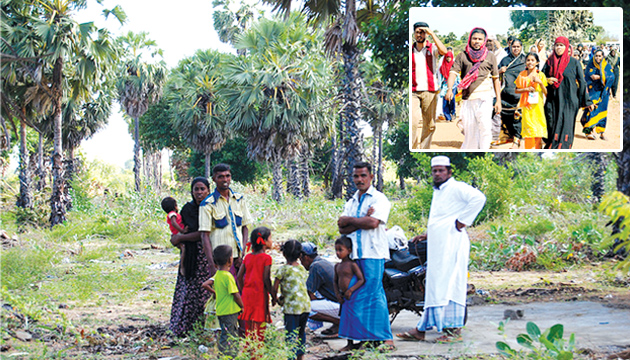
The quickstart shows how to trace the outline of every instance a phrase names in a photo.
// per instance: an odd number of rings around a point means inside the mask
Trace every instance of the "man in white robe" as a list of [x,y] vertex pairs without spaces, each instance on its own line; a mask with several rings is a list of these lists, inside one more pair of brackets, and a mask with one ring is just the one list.
[[425,300],[425,310],[421,319],[416,328],[396,336],[405,340],[424,340],[426,331],[436,327],[438,332],[444,331],[444,335],[436,340],[443,342],[461,341],[461,329],[464,325],[466,312],[466,301],[467,279],[470,243],[465,227],[471,225],[485,204],[486,198],[480,191],[467,184],[453,179],[449,158],[445,156],[435,156],[431,162],[434,190],[426,235],[417,236],[414,241],[427,239],[427,270]]

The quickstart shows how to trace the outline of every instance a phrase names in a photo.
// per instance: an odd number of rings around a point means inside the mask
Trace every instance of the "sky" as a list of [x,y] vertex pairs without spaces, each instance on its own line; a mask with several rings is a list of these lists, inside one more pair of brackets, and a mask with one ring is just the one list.
[[[196,50],[212,48],[224,52],[233,52],[231,47],[220,42],[217,34],[212,25],[212,0],[180,0],[176,1],[156,0],[103,0],[101,6],[94,0],[89,0],[87,9],[80,11],[75,19],[80,22],[94,21],[98,27],[105,27],[116,36],[121,35],[129,31],[137,32],[144,31],[149,33],[149,38],[155,40],[160,48],[164,50],[164,59],[169,68],[176,66],[178,61],[194,54]],[[459,36],[473,27],[481,25],[491,32],[505,34],[510,26],[507,8],[412,8],[410,12],[411,22],[429,19],[429,25],[439,30],[441,34],[447,34],[452,31]],[[96,159],[122,167],[133,157],[133,140],[128,130],[128,126],[122,116],[119,105],[115,103],[108,126],[82,144],[80,151],[90,160]],[[619,35],[621,27],[620,14],[621,10],[613,11],[609,8],[588,8],[594,12],[595,24],[603,27],[613,34],[615,27]],[[102,15],[103,8],[111,9],[120,3],[127,15],[127,23],[122,27],[112,15],[107,21]]]
[[[191,56],[199,49],[207,49],[212,48],[224,52],[233,52],[231,47],[220,42],[217,34],[212,25],[212,0],[180,0],[176,1],[156,0],[127,0],[123,2],[119,0],[104,0],[103,5],[99,5],[95,0],[89,0],[87,8],[77,13],[76,20],[80,22],[94,21],[97,26],[106,28],[115,36],[121,35],[131,31],[138,33],[142,31],[149,33],[149,38],[156,41],[159,48],[164,49],[164,59],[169,69],[175,67],[179,60]],[[87,158],[92,160],[96,159],[122,167],[133,158],[133,139],[128,130],[128,126],[123,117],[119,105],[115,102],[108,126],[83,143],[80,149]],[[123,26],[111,15],[106,21],[102,13],[103,8],[110,9],[119,4],[121,5],[127,16],[127,22]]]

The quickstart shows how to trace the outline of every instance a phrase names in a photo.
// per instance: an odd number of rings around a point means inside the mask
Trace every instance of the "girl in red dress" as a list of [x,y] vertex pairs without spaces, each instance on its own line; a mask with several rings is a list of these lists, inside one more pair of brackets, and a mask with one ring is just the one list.
[[245,326],[244,331],[247,338],[254,336],[258,340],[262,342],[265,325],[271,322],[269,307],[269,294],[271,290],[271,283],[270,274],[272,262],[272,257],[265,252],[272,247],[271,230],[265,227],[258,227],[251,232],[250,237],[250,245],[253,252],[246,255],[241,266],[237,276],[238,285],[242,289],[243,309],[239,318]]

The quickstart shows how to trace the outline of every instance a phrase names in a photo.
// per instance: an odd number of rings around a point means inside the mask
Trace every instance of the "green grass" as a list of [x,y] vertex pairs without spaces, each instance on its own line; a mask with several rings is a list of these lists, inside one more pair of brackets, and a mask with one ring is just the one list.
[[[177,268],[168,266],[178,260],[179,252],[168,243],[169,233],[159,202],[163,196],[173,196],[181,206],[191,199],[186,184],[170,183],[160,196],[149,190],[139,194],[132,191],[132,176],[127,172],[108,174],[106,167],[98,164],[89,164],[73,184],[74,206],[65,223],[49,229],[47,223],[48,201],[44,193],[36,195],[33,214],[21,214],[14,207],[17,185],[16,176],[0,179],[0,230],[18,234],[18,246],[2,249],[0,269],[2,278],[1,300],[34,320],[32,326],[55,329],[67,343],[81,343],[75,340],[79,327],[89,331],[114,321],[93,315],[69,319],[59,305],[64,303],[79,313],[95,314],[102,309],[125,307],[136,310],[141,318],[151,320],[150,308],[167,316],[174,289]],[[482,158],[476,162],[471,173],[462,174],[463,178],[474,179],[493,202],[480,222],[472,228],[471,270],[504,270],[508,260],[523,249],[533,249],[538,257],[524,269],[564,270],[601,260],[602,251],[598,247],[609,230],[606,217],[597,212],[589,197],[590,185],[587,178],[562,156],[547,163],[530,155],[519,158],[508,171]],[[344,199],[329,200],[320,183],[313,183],[310,199],[296,199],[286,195],[279,204],[272,200],[269,179],[264,179],[254,187],[233,183],[234,189],[245,194],[256,226],[264,225],[272,228],[275,242],[283,242],[289,239],[308,240],[330,249],[338,234],[336,222],[343,209]],[[406,190],[398,189],[396,179],[385,185],[385,192],[392,203],[388,226],[400,225],[410,238],[425,231],[433,191],[427,180],[408,185]],[[28,351],[32,358],[69,358],[78,352],[73,350],[53,349],[41,341],[13,348]],[[627,287],[628,280],[609,266],[600,266],[594,276],[605,286]],[[4,312],[2,325],[17,326]],[[199,357],[197,349],[189,344],[190,348],[184,351]],[[18,227],[15,222],[25,218],[30,225]],[[609,179],[606,187],[611,188],[614,183]],[[124,256],[128,249],[133,256]]]

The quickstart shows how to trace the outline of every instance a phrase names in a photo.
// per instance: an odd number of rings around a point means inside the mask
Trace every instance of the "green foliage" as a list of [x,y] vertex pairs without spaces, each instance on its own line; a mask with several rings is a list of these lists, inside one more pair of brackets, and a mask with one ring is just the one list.
[[150,105],[146,113],[139,118],[139,132],[141,145],[143,149],[151,151],[161,150],[165,148],[174,149],[180,149],[186,147],[179,133],[179,129],[174,126],[171,120],[172,112],[170,103],[164,99],[160,99],[157,103]]
[[[564,328],[562,324],[557,324],[541,333],[539,328],[534,322],[528,322],[526,326],[527,334],[519,334],[516,338],[518,344],[530,350],[527,357],[538,359],[549,359],[568,360],[573,359],[573,353],[575,349],[575,334],[571,334],[568,340],[563,340],[563,334]],[[510,359],[517,359],[521,358],[522,353],[512,349],[506,342],[500,341],[495,344],[500,353]]]
[[[210,158],[212,163],[211,167],[217,164],[221,163],[230,164],[232,171],[232,178],[240,183],[257,185],[256,184],[267,170],[268,172],[268,166],[257,162],[249,157],[247,153],[247,143],[242,137],[238,136],[227,140],[221,149],[211,154]],[[205,158],[202,154],[193,151],[189,156],[190,166],[187,173],[191,177],[201,176],[204,174]]]
[[487,156],[471,159],[468,165],[468,170],[472,175],[472,185],[478,188],[481,192],[485,194],[487,199],[484,208],[477,218],[476,223],[493,218],[501,214],[506,213],[509,203],[512,198],[512,180],[514,173],[512,167],[509,163],[505,168],[500,166],[492,160],[492,155],[488,154]]
[[407,202],[407,209],[409,213],[411,220],[419,222],[423,220],[428,218],[430,208],[433,194],[433,186],[429,183],[422,183],[416,187],[412,187],[412,196]]
[[[627,253],[630,248],[630,202],[628,197],[621,192],[615,191],[605,196],[600,206],[600,211],[604,213],[616,227],[618,230],[609,236],[607,236],[602,244],[602,248],[608,248],[614,245],[613,251],[621,253],[625,251]],[[627,257],[618,264],[618,268],[625,272],[630,272],[630,257]]]

